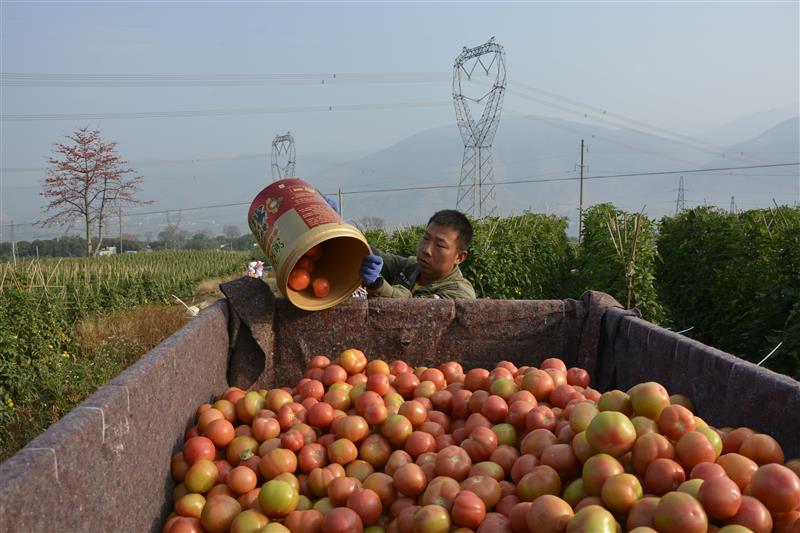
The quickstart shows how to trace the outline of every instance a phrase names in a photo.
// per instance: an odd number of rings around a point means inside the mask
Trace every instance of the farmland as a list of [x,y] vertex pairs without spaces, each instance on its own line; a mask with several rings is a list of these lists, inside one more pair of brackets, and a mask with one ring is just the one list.
[[34,260],[0,264],[0,416],[0,459],[7,457],[18,447],[59,418],[106,381],[118,373],[145,351],[186,322],[183,309],[171,304],[173,294],[188,300],[202,280],[228,277],[244,272],[247,258],[246,253],[168,251],[90,258]]
[[[626,307],[638,307],[644,318],[675,330],[691,329],[687,335],[756,363],[781,342],[780,348],[763,366],[799,379],[800,375],[800,208],[785,207],[730,213],[710,208],[697,208],[657,221],[604,204],[586,210],[581,243],[567,237],[565,218],[533,213],[503,218],[489,218],[476,222],[470,256],[462,267],[480,298],[550,299],[575,298],[588,288],[608,292]],[[244,273],[246,253],[166,251],[84,259],[52,259],[0,264],[0,422],[1,460],[16,450],[186,321],[182,308],[172,304],[170,294],[189,299],[203,280],[216,280]],[[422,227],[406,227],[391,232],[373,231],[366,233],[370,243],[389,252],[413,256]]]

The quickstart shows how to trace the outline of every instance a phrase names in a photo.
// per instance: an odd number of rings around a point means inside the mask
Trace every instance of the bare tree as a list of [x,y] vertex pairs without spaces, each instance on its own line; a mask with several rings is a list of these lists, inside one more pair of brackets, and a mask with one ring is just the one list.
[[353,222],[361,231],[367,231],[380,230],[385,229],[385,221],[382,217],[374,216],[363,216]]
[[[67,137],[72,143],[56,143],[53,148],[53,155],[47,160],[50,166],[43,184],[44,190],[40,194],[50,200],[43,212],[56,212],[38,223],[43,226],[51,226],[62,223],[71,224],[81,220],[84,224],[87,249],[87,255],[96,255],[102,245],[106,216],[124,207],[152,203],[139,200],[135,197],[142,180],[116,152],[116,142],[104,143],[98,130],[84,126]],[[96,229],[96,243],[92,243],[92,229]]]
[[223,225],[223,235],[228,239],[235,239],[239,237],[241,233],[239,226],[235,225]]

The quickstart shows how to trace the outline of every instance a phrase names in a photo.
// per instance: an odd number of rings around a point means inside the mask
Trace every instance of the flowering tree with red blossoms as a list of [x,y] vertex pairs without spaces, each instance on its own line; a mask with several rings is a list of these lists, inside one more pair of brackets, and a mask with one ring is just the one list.
[[[49,199],[49,203],[44,209],[45,213],[55,211],[52,215],[39,222],[42,226],[50,226],[66,222],[70,224],[83,221],[88,255],[96,255],[102,243],[106,217],[112,213],[116,215],[124,207],[151,203],[139,200],[135,197],[142,180],[116,152],[116,142],[104,143],[98,129],[90,130],[88,126],[79,129],[67,137],[72,143],[56,143],[53,147],[53,155],[47,160],[50,166],[43,184],[44,190],[40,194]],[[92,229],[96,230],[96,242],[92,244]]]

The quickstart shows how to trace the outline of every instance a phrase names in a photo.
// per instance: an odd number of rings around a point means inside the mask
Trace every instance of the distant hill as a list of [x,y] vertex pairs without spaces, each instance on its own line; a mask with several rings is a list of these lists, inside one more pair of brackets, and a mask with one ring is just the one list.
[[[575,221],[578,207],[580,143],[583,138],[588,146],[585,158],[584,206],[607,201],[631,211],[643,209],[653,218],[674,212],[680,174],[621,177],[606,177],[620,174],[647,173],[800,161],[800,120],[796,117],[773,125],[749,139],[721,150],[705,142],[678,138],[673,140],[628,129],[618,129],[549,117],[503,116],[493,145],[498,214],[507,215],[527,210],[556,213]],[[455,207],[463,147],[456,124],[424,130],[393,145],[370,153],[297,153],[297,174],[326,193],[346,192],[343,203],[345,218],[351,222],[365,216],[382,217],[388,226],[421,223],[438,209]],[[157,201],[140,211],[160,211],[170,208],[247,203],[272,180],[267,156],[214,161],[201,164],[138,169],[146,178],[141,197]],[[797,166],[746,171],[722,171],[711,174],[685,173],[686,206],[709,203],[727,208],[733,195],[739,209],[771,205],[773,198],[781,204],[798,202],[800,183]],[[223,224],[234,224],[247,231],[246,206],[172,211],[168,219],[174,224],[179,218],[183,227],[190,232],[208,229],[211,233],[220,232]],[[165,213],[126,218],[124,232],[156,235],[167,221]],[[15,205],[25,206],[32,218],[38,217],[41,201],[34,187],[14,197]],[[24,239],[23,228],[18,228],[18,238]],[[442,185],[448,188],[414,189]],[[532,181],[528,183],[502,183],[511,181]],[[389,191],[367,193],[376,189]]]

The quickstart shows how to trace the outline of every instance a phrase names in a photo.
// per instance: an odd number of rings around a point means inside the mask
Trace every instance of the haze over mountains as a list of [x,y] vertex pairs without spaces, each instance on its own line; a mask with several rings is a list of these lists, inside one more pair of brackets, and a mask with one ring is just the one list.
[[[794,116],[758,130],[764,121],[780,115],[768,111],[763,116],[747,118],[718,133],[720,138],[739,141],[726,144],[681,136],[656,135],[630,129],[570,121],[559,118],[503,114],[494,143],[494,168],[498,214],[518,214],[525,210],[554,213],[570,217],[573,229],[578,209],[580,144],[582,138],[588,147],[585,156],[584,206],[609,201],[628,211],[643,210],[655,218],[674,212],[680,173],[663,175],[612,177],[621,174],[646,173],[791,163],[800,161],[800,118]],[[455,207],[463,147],[456,125],[424,130],[393,145],[370,153],[302,153],[302,139],[298,139],[296,174],[330,195],[342,189],[345,219],[352,222],[366,216],[381,217],[388,227],[424,222],[435,210]],[[146,179],[141,196],[156,202],[137,211],[162,211],[174,208],[168,219],[190,232],[204,230],[217,235],[224,224],[236,224],[245,232],[247,205],[191,210],[195,206],[247,203],[272,180],[267,155],[252,155],[193,164],[136,168]],[[772,201],[792,205],[800,200],[800,180],[798,166],[684,173],[686,207],[706,203],[728,208],[732,195],[738,209],[772,206]],[[126,232],[157,235],[169,217],[163,214],[131,217],[125,221]],[[8,199],[28,204],[34,217],[39,213],[41,200],[36,191],[17,191]],[[367,192],[386,189],[408,189],[403,191]],[[20,228],[17,239],[25,239],[24,230]],[[521,180],[528,183],[502,183]],[[413,189],[439,186],[444,188]]]

